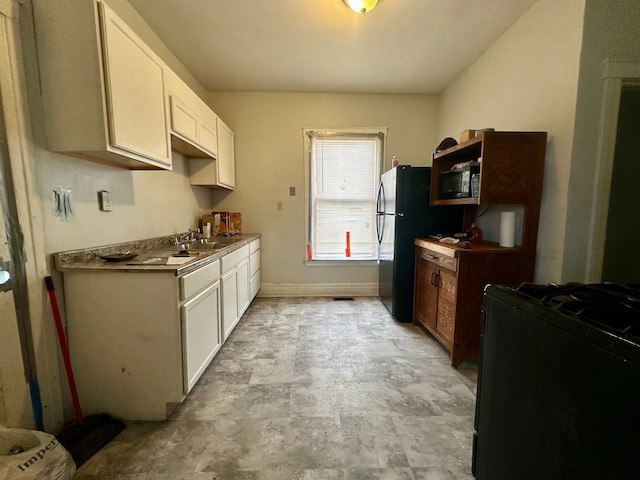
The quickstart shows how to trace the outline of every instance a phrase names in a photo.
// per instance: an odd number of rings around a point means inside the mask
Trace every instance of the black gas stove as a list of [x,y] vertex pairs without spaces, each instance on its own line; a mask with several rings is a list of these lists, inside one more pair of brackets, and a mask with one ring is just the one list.
[[591,340],[599,345],[640,364],[640,283],[618,284],[607,283],[595,284],[569,283],[561,285],[555,284],[540,285],[525,283],[516,288],[496,287],[511,290],[525,302],[530,302],[534,313],[559,326]]
[[640,478],[640,456],[636,453],[640,426],[640,284],[583,284],[577,283],[538,285],[525,283],[517,287],[489,285],[484,291],[482,345],[477,392],[473,462],[473,471],[478,480],[625,479]]

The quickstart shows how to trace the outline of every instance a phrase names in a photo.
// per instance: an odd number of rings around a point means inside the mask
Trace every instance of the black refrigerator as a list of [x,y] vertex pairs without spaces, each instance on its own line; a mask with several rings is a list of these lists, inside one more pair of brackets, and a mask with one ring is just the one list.
[[462,227],[463,209],[459,206],[429,206],[431,167],[414,167],[402,165],[383,173],[378,190],[376,210],[376,227],[379,245],[379,296],[390,313],[400,322],[412,322],[413,316],[414,261],[415,250],[414,239],[436,234],[458,232]]

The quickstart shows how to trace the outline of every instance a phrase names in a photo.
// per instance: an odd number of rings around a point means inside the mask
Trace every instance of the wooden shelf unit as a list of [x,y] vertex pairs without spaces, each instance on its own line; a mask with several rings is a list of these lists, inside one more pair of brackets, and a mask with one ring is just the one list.
[[[546,145],[546,132],[488,132],[433,155],[430,205],[465,205],[464,228],[468,229],[474,220],[478,205],[523,205],[522,244],[512,248],[506,248],[492,242],[470,242],[468,248],[462,248],[427,239],[416,239],[414,309],[414,323],[422,325],[451,352],[453,367],[466,360],[479,356],[481,313],[484,286],[488,284],[517,284],[533,280]],[[440,198],[439,185],[440,173],[450,170],[455,164],[471,160],[480,160],[480,177],[478,197],[447,199]]]

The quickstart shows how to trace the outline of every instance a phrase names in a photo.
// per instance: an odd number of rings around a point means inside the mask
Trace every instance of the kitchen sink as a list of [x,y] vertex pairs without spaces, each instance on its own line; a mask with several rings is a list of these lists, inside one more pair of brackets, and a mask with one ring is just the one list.
[[222,237],[224,238],[218,238],[209,240],[205,243],[201,243],[200,241],[180,244],[175,247],[180,250],[218,250],[229,246],[238,241],[238,239],[228,238]]
[[211,241],[207,243],[202,243],[198,242],[179,244],[176,248],[179,250],[188,250],[186,251],[195,250],[212,250],[224,248],[220,246],[215,241]]
[[230,237],[216,237],[215,241],[216,245],[216,248],[224,248],[233,244],[239,241],[239,239],[238,238]]

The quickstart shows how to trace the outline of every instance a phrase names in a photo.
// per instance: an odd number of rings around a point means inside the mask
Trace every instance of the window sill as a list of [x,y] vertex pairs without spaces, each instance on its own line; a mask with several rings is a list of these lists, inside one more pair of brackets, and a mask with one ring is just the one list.
[[368,266],[378,266],[378,260],[359,260],[355,259],[349,260],[311,260],[305,259],[303,264],[307,267],[343,267],[348,266],[352,267],[355,266],[359,267]]

